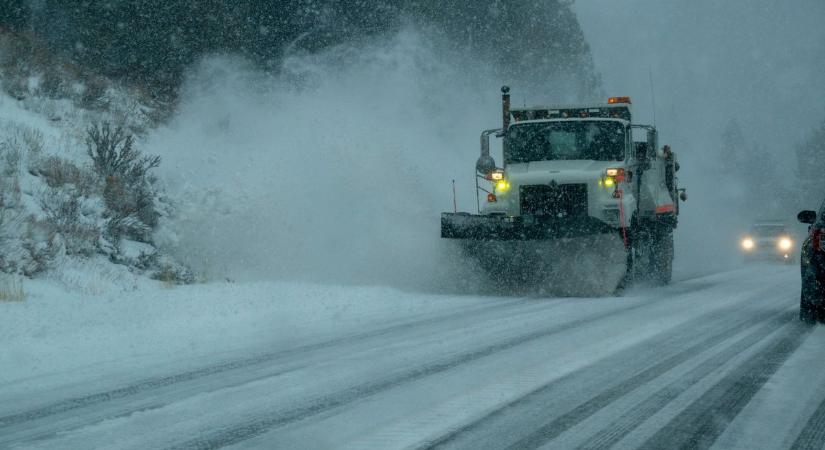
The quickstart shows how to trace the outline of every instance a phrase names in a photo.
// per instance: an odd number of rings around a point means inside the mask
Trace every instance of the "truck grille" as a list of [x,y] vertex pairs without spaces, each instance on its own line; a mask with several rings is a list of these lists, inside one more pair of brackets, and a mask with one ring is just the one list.
[[536,216],[549,216],[558,218],[567,217],[580,217],[588,215],[587,191],[587,184],[553,184],[549,185],[535,185],[519,186],[521,214],[530,214]]

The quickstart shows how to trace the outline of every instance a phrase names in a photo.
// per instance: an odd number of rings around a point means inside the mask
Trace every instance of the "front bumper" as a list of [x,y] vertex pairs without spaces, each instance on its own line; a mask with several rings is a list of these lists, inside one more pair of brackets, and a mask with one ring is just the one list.
[[465,213],[442,213],[441,220],[441,237],[449,239],[490,240],[506,241],[511,240],[541,240],[578,237],[616,232],[615,228],[602,221],[589,216],[570,218],[536,217],[530,216],[510,217],[503,215],[476,215]]

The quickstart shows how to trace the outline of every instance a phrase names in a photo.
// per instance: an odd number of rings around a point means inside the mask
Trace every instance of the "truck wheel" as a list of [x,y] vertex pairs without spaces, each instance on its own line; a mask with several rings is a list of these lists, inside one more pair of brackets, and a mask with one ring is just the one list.
[[822,322],[825,318],[825,304],[822,300],[821,295],[815,287],[816,283],[806,278],[804,273],[803,275],[800,299],[800,320],[806,323],[812,324],[818,321]]
[[807,324],[814,324],[817,320],[818,311],[814,306],[809,303],[804,292],[801,294],[800,303],[800,308],[799,317],[801,321]]
[[630,247],[625,249],[625,273],[614,292],[614,295],[619,296],[623,295],[624,290],[629,286],[635,277],[634,252],[632,244]]
[[806,323],[813,323],[825,320],[825,301],[820,290],[814,274],[806,270],[806,266],[802,265],[800,303],[800,320]]
[[672,279],[672,269],[674,253],[674,245],[672,231],[666,231],[655,233],[653,240],[653,248],[650,255],[651,259],[652,273],[654,280],[661,284],[668,284]]

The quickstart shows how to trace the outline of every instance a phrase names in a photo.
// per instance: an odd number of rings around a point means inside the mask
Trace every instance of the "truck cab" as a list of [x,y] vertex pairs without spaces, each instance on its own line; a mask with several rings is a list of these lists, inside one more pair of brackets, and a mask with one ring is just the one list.
[[[605,104],[575,105],[555,105],[511,110],[512,120],[503,136],[503,167],[492,169],[487,177],[493,182],[480,214],[523,217],[529,221],[539,219],[596,219],[614,228],[626,227],[633,214],[643,217],[673,216],[674,226],[678,198],[674,178],[678,165],[669,149],[653,151],[657,146],[655,128],[631,124],[630,99],[626,97],[613,97]],[[637,142],[633,140],[634,128],[646,130],[647,141]]]

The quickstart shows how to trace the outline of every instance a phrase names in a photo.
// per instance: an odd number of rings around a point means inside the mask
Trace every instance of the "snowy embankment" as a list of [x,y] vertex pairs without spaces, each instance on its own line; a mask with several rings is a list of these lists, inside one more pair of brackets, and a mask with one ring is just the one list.
[[290,282],[212,283],[175,287],[111,268],[110,264],[90,262],[73,270],[67,269],[45,280],[24,281],[25,301],[0,303],[0,386],[27,379],[29,389],[43,390],[53,383],[64,384],[100,373],[118,374],[127,379],[150,376],[154,368],[163,373],[198,362],[201,357],[211,360],[233,358],[240,354],[269,351],[386,325],[396,321],[479,303],[479,299],[470,297],[422,296],[390,288],[329,286]]

